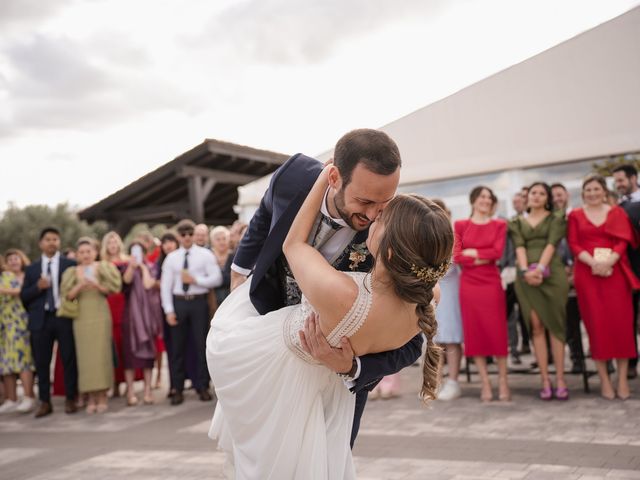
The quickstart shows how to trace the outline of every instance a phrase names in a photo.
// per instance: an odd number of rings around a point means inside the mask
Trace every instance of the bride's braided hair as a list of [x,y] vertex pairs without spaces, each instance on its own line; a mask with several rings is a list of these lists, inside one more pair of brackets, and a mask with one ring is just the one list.
[[444,273],[451,259],[454,241],[454,237],[449,216],[441,207],[424,197],[413,194],[400,194],[393,199],[383,211],[382,219],[385,229],[380,242],[377,261],[381,261],[388,272],[396,294],[406,302],[416,304],[416,314],[418,318],[418,326],[426,338],[426,351],[423,368],[423,383],[420,396],[425,402],[435,399],[438,381],[438,368],[441,350],[433,341],[437,328],[433,303],[433,290],[439,277]]

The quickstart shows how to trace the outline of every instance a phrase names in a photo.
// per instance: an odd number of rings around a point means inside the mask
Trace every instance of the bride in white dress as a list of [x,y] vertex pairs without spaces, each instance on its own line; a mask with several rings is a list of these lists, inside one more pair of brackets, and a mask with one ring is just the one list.
[[327,186],[328,166],[319,177],[293,223],[282,249],[303,294],[301,305],[289,306],[262,316],[257,313],[249,298],[249,281],[238,287],[216,311],[207,340],[207,361],[218,399],[209,435],[233,458],[236,479],[352,479],[355,474],[349,442],[355,398],[338,375],[313,360],[302,348],[299,335],[310,312],[316,312],[319,320],[311,325],[322,330],[331,346],[339,347],[342,337],[348,337],[356,356],[400,348],[421,331],[428,338],[421,395],[425,401],[434,398],[437,385],[437,368],[440,352],[433,342],[436,326],[432,303],[434,286],[448,268],[453,246],[453,234],[448,217],[437,205],[418,195],[397,195],[370,228],[367,246],[377,262],[370,273],[336,271],[307,241]]

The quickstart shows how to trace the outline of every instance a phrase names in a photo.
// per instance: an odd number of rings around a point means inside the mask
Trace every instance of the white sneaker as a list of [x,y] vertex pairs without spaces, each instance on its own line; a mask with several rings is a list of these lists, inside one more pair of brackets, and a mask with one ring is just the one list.
[[36,403],[34,398],[29,397],[25,396],[16,408],[17,411],[21,413],[27,413],[31,412],[34,408]]
[[458,382],[451,379],[447,379],[444,383],[440,391],[437,396],[437,400],[449,401],[457,398],[461,396],[461,388]]
[[7,399],[0,407],[0,414],[11,413],[15,412],[17,408],[18,403],[14,401]]

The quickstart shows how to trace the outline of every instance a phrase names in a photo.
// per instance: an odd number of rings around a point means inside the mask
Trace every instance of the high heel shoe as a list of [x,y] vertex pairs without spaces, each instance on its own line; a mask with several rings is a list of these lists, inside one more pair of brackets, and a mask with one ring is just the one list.
[[96,405],[96,412],[101,414],[106,412],[108,409],[108,405],[106,404],[101,404],[103,403]]
[[558,387],[557,389],[556,387],[554,394],[556,399],[561,401],[565,401],[569,400],[569,391],[567,387]]
[[493,393],[490,387],[489,388],[487,392],[485,389],[482,389],[480,397],[481,402],[484,403],[488,403],[492,401],[493,399]]
[[86,407],[86,413],[88,414],[92,414],[96,413],[97,409],[97,406],[94,404],[88,404]]
[[127,397],[127,406],[135,406],[139,403],[138,398],[134,395],[135,396]]
[[550,385],[542,388],[539,393],[539,398],[544,401],[548,401],[552,400],[553,396],[553,391]]

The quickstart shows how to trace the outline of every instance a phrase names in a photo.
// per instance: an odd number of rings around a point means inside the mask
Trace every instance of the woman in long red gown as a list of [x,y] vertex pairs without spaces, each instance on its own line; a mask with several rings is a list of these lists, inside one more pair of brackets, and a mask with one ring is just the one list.
[[481,186],[473,189],[470,195],[472,214],[469,219],[456,221],[454,225],[455,239],[454,260],[462,269],[459,294],[464,335],[464,345],[465,355],[473,357],[482,380],[481,401],[491,401],[493,396],[486,361],[486,356],[496,356],[499,370],[499,400],[509,401],[511,396],[508,384],[507,371],[508,338],[506,312],[506,297],[501,282],[500,274],[496,263],[502,256],[506,241],[507,224],[502,220],[490,218],[497,199],[489,188]]
[[[633,316],[632,290],[640,288],[640,283],[633,273],[626,252],[629,245],[636,246],[633,228],[624,210],[617,206],[610,207],[607,203],[607,189],[605,180],[600,176],[591,176],[584,181],[582,192],[584,206],[571,211],[568,220],[568,243],[576,259],[574,274],[574,280],[580,312],[589,336],[591,353],[601,381],[601,395],[610,400],[617,396],[625,400],[630,394],[627,380],[628,360],[636,355],[632,320]],[[615,392],[605,362],[610,359],[616,359],[618,379]]]

